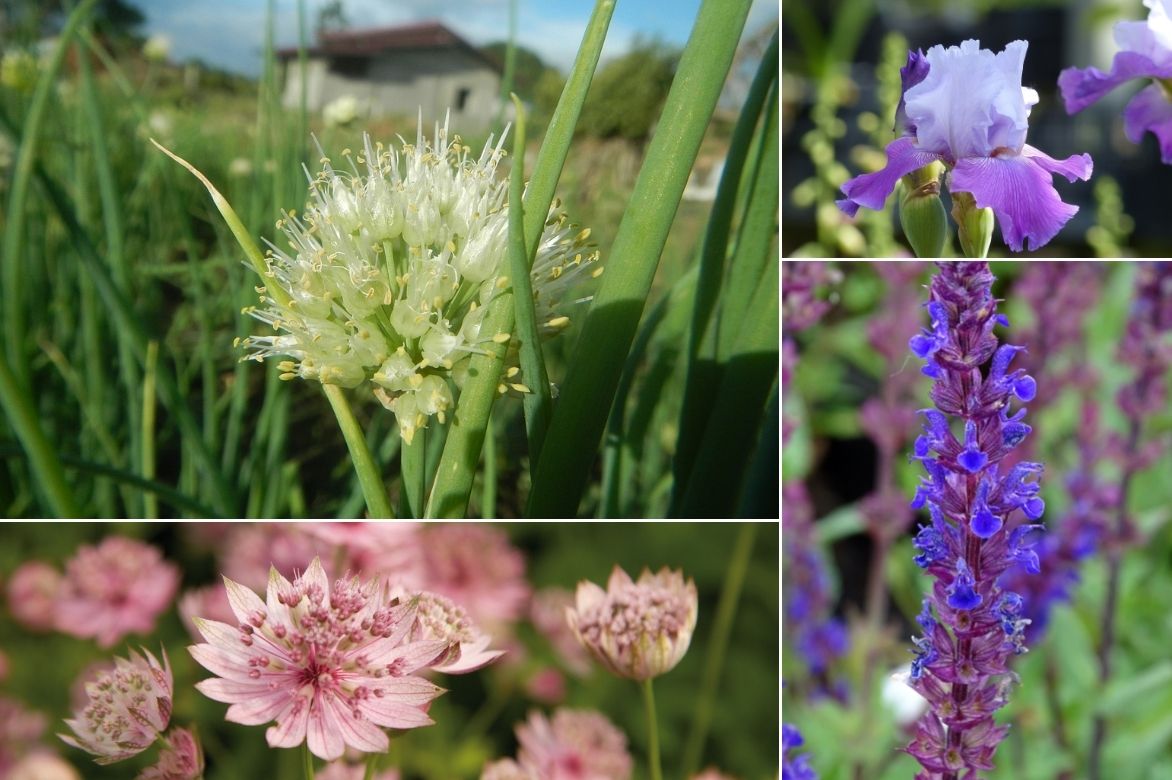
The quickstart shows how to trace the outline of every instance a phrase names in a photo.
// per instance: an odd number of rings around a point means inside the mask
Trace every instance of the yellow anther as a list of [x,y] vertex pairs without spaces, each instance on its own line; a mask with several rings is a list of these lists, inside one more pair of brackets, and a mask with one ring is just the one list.
[[551,328],[562,328],[567,326],[570,322],[569,316],[559,316],[549,320],[546,325]]
[[514,366],[509,368],[506,372],[506,376],[510,379],[520,373],[519,367]]
[[507,333],[499,333],[494,336],[492,340],[496,343],[503,344],[507,343],[510,339],[511,335]]

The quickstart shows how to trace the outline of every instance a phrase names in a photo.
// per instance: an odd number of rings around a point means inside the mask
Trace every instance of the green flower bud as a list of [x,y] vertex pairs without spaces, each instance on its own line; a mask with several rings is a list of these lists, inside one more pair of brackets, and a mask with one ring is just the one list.
[[958,239],[966,257],[975,258],[986,258],[990,247],[995,221],[994,215],[991,208],[977,208],[973,195],[965,192],[953,192],[952,196],[953,206],[952,215],[958,227]]
[[946,238],[947,218],[940,197],[939,177],[942,169],[941,163],[933,163],[903,177],[903,192],[899,206],[900,223],[906,237],[917,257],[937,258],[941,256]]

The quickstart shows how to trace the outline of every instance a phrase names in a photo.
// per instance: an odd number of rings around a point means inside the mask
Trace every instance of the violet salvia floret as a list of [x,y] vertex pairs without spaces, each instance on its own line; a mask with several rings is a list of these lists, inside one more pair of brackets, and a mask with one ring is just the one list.
[[809,754],[792,755],[792,752],[804,744],[804,739],[797,728],[789,724],[782,724],[782,780],[818,780],[818,775],[808,763],[809,759]]
[[1008,659],[1025,650],[1020,595],[1002,588],[998,578],[1015,563],[1036,571],[1035,525],[1018,525],[1017,510],[1034,520],[1044,509],[1034,478],[1043,466],[1027,461],[1002,474],[1001,461],[1030,431],[1021,421],[1023,409],[1010,416],[1009,406],[1034,395],[1034,383],[1023,370],[1009,368],[1020,347],[999,344],[993,327],[1008,324],[992,295],[993,276],[984,262],[942,263],[930,286],[930,326],[909,342],[914,353],[927,361],[923,372],[934,379],[931,395],[936,408],[923,411],[923,436],[912,452],[927,470],[912,504],[927,507],[932,521],[916,534],[916,563],[936,579],[918,620],[924,635],[916,638],[910,685],[929,701],[930,708],[917,723],[915,737],[907,749],[923,765],[922,780],[958,780],[992,768],[992,757],[1007,728],[995,725],[994,712],[1005,703],[1011,676]]
[[[796,646],[806,662],[813,683],[812,691],[818,695],[832,690],[827,675],[829,664],[846,651],[847,634],[843,623],[832,615],[830,580],[822,553],[815,540],[812,509],[804,484],[798,479],[783,482],[782,505],[785,593],[784,617],[786,635],[797,637]],[[783,397],[789,386],[798,358],[798,350],[793,334],[812,325],[827,312],[831,305],[817,296],[818,289],[836,280],[837,273],[825,262],[791,262],[782,265],[783,352],[781,373]],[[787,415],[783,415],[782,428],[783,445],[787,443],[797,423]],[[845,698],[845,691],[836,691],[839,698]]]

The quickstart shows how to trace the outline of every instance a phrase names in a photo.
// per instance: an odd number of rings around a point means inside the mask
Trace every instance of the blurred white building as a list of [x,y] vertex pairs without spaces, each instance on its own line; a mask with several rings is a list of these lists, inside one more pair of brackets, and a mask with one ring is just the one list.
[[[308,110],[317,112],[342,97],[352,98],[370,114],[415,116],[421,109],[425,126],[443,118],[450,109],[453,128],[487,127],[497,115],[501,82],[500,65],[441,24],[432,22],[405,26],[320,33],[317,44],[308,49],[305,84]],[[284,73],[284,106],[294,109],[300,105],[302,84],[297,46],[278,50]]]

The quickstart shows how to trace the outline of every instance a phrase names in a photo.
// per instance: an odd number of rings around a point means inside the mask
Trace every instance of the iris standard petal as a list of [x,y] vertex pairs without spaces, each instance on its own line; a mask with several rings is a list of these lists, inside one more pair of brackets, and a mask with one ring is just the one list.
[[1120,84],[1135,78],[1172,78],[1172,61],[1161,64],[1147,56],[1136,52],[1124,51],[1115,54],[1110,73],[1105,73],[1095,68],[1066,68],[1060,74],[1058,82],[1068,115],[1076,113],[1097,101]]
[[978,40],[967,40],[953,47],[933,46],[925,55],[930,67],[927,76],[905,93],[905,107],[910,122],[916,126],[917,147],[947,155],[951,159],[987,155],[1002,147],[1018,151],[1024,142],[1028,128],[1029,106],[1022,91],[1021,76],[1027,45],[1024,41],[1013,41],[1000,53],[980,48]]
[[858,176],[845,183],[842,187],[842,191],[847,197],[836,202],[839,208],[849,216],[854,216],[860,206],[880,211],[901,177],[931,163],[941,159],[941,155],[919,150],[911,137],[901,137],[886,146],[887,165],[879,171]]
[[[1051,175],[1035,158],[1025,155],[1007,155],[996,157],[968,158],[959,161],[952,173],[951,190],[972,193],[978,208],[992,207],[1006,242],[1013,251],[1023,251],[1027,239],[1033,252],[1048,243],[1077,211],[1077,207],[1063,202],[1053,186]],[[1069,160],[1060,164],[1066,166]]]
[[1172,164],[1172,102],[1164,88],[1158,84],[1153,84],[1138,92],[1123,111],[1126,136],[1134,143],[1139,144],[1145,132],[1152,132],[1159,141],[1162,163]]

